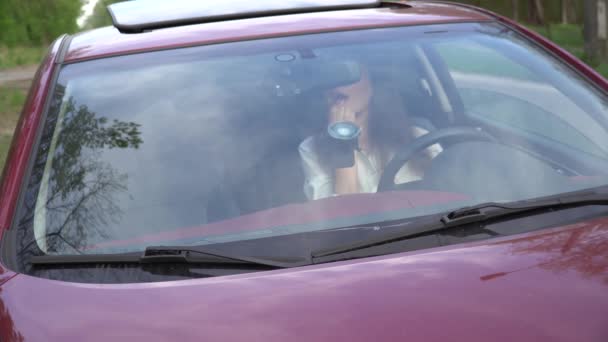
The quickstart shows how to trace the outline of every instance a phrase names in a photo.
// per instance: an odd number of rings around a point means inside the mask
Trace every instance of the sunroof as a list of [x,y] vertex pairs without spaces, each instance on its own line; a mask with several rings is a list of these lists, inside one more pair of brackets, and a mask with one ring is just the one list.
[[152,29],[198,23],[204,23],[218,21],[265,16],[347,9],[370,8],[381,6],[381,0],[210,0],[206,1],[198,0],[134,0],[111,4],[108,7],[114,26],[123,32],[136,33]]

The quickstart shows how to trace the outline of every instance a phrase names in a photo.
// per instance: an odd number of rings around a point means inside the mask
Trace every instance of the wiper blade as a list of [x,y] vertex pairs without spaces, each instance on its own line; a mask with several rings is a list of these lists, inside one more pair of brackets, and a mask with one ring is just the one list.
[[[480,233],[480,228],[476,223],[488,223],[506,220],[516,217],[534,215],[554,210],[560,210],[591,205],[608,205],[608,186],[604,186],[593,189],[579,191],[534,199],[504,203],[490,202],[462,208],[443,214],[433,215],[418,222],[414,222],[404,225],[404,229],[370,239],[328,249],[313,251],[310,256],[314,259],[360,250],[385,244],[437,233],[455,228],[465,227],[470,224],[475,233]],[[494,232],[486,229],[481,230],[490,235],[499,235]]]
[[532,213],[538,210],[544,211],[548,209],[560,210],[577,207],[592,205],[608,205],[608,188],[601,187],[596,189],[580,191],[535,199],[504,203],[490,202],[468,207],[461,208],[450,212],[441,218],[441,222],[448,226],[465,224],[471,222],[478,222],[490,219],[506,218],[517,214]]
[[298,266],[310,263],[305,260],[298,258],[260,258],[244,256],[233,256],[201,246],[154,246],[147,247],[143,253],[138,252],[130,253],[108,254],[87,254],[65,255],[50,255],[34,256],[30,258],[31,265],[71,265],[94,264],[147,264],[170,263],[202,264],[223,265],[241,265],[264,266],[275,268],[285,268]]

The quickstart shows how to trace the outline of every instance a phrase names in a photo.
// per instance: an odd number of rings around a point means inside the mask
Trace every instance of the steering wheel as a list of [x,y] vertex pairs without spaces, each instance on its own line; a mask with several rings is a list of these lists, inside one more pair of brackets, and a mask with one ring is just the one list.
[[475,128],[465,127],[450,127],[430,132],[417,138],[395,154],[391,161],[386,166],[380,178],[377,192],[397,190],[396,185],[394,182],[395,177],[399,171],[413,156],[434,144],[447,141],[488,141],[493,142],[497,141],[494,137],[483,131]]

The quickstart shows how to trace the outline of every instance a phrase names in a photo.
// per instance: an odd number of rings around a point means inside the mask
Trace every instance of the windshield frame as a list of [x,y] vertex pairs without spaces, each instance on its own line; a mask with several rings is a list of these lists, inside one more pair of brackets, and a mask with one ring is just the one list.
[[[37,154],[39,150],[44,128],[50,126],[47,123],[50,110],[52,106],[50,105],[61,75],[61,71],[65,65],[90,63],[86,60],[85,62],[67,63],[56,69],[49,92],[48,105],[44,108],[40,126],[38,127],[36,143],[33,147],[28,169],[24,177],[22,186],[20,188],[20,193],[12,224],[10,228],[5,235],[3,245],[4,251],[10,250],[6,246],[8,245],[17,246],[9,241],[16,241],[18,234],[20,222],[27,210],[25,203],[34,165],[37,158]],[[608,97],[608,91],[607,91],[574,66],[566,62],[558,55],[519,31],[513,27],[509,27],[499,23],[499,25],[504,26],[516,33],[519,37],[524,39],[540,49],[541,49],[557,62],[565,66],[578,74],[585,82],[603,95]],[[461,100],[459,95],[451,92],[455,89],[445,89],[452,104],[456,106],[456,111],[460,106]],[[452,88],[450,82],[445,83],[442,79],[442,84]],[[221,45],[226,43],[218,43],[204,46]],[[265,38],[259,40],[272,40],[275,38]],[[7,259],[6,251],[3,256],[3,260]],[[474,22],[480,24],[488,24],[488,22]],[[460,25],[458,24],[436,24],[439,25]],[[92,61],[104,60],[107,58],[100,58]],[[14,266],[16,262],[10,262],[11,257],[8,262]],[[427,27],[436,25],[423,24]],[[372,30],[374,29],[366,28],[362,30]],[[410,27],[408,26],[398,26],[401,27]],[[327,33],[323,31],[321,34]],[[288,38],[292,36],[284,36]]]

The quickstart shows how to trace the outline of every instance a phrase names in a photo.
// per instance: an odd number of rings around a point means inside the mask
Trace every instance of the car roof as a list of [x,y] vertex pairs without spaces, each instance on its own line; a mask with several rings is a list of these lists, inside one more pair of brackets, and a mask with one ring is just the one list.
[[126,54],[191,46],[291,35],[382,27],[465,22],[476,22],[493,20],[488,15],[470,8],[454,4],[408,1],[406,6],[401,6],[316,12],[259,17],[180,26],[165,28],[142,33],[123,33],[111,26],[84,32],[71,37],[63,62],[68,63]]
[[156,29],[191,24],[204,23],[269,16],[350,9],[373,8],[385,6],[410,6],[404,3],[387,2],[388,0],[260,0],[253,1],[249,0],[233,0],[211,1],[189,0],[136,0],[134,1],[124,1],[112,4],[107,7],[114,26],[122,32],[133,33],[139,33]]

